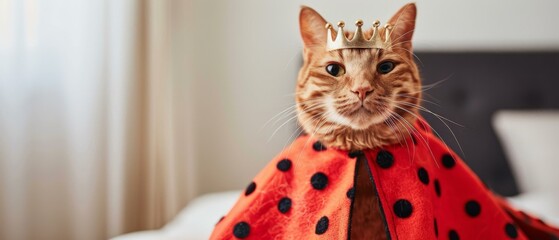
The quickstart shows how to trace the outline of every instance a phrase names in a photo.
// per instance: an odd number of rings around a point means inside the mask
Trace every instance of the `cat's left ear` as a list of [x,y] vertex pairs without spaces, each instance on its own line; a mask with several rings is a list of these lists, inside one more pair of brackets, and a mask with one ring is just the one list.
[[415,3],[409,3],[401,8],[389,21],[388,23],[392,25],[393,29],[391,35],[392,45],[394,50],[396,51],[400,48],[404,48],[411,56],[412,48],[412,44],[411,42],[414,31],[417,11]]

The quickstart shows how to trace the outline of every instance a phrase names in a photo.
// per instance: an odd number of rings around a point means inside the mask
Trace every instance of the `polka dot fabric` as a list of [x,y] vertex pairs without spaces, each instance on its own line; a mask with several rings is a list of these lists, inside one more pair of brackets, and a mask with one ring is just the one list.
[[354,186],[357,156],[366,156],[384,216],[383,220],[388,227],[389,239],[559,239],[559,230],[534,217],[512,208],[507,202],[490,192],[460,158],[431,133],[423,119],[416,122],[417,133],[405,144],[389,146],[378,149],[348,152],[329,147],[308,136],[302,136],[280,154],[253,179],[230,212],[216,226],[210,239],[349,239],[349,233],[352,201],[356,198]]

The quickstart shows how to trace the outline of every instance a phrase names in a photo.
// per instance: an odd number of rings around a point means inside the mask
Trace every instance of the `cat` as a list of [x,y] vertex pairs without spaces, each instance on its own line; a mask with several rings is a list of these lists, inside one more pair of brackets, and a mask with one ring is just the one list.
[[[392,43],[391,50],[375,49],[343,49],[332,51],[326,51],[326,36],[325,26],[327,22],[314,10],[308,7],[302,7],[300,14],[300,30],[304,45],[303,53],[304,63],[299,73],[296,88],[296,100],[298,120],[305,132],[320,140],[324,145],[346,150],[374,149],[382,146],[396,144],[403,141],[413,131],[410,127],[418,115],[418,110],[421,99],[421,81],[418,68],[414,62],[411,42],[415,26],[416,7],[414,3],[403,6],[388,22],[394,27],[391,35]],[[368,180],[369,176],[365,166],[360,166],[357,181],[356,196],[351,226],[351,239],[386,239],[385,229],[372,183]],[[368,39],[372,34],[372,29],[364,32]],[[346,32],[346,36],[353,36],[353,32]]]
[[[419,70],[415,63],[411,40],[415,29],[416,7],[414,3],[403,6],[388,22],[393,30],[388,33],[390,40],[380,48],[329,49],[327,38],[326,21],[313,9],[303,6],[300,13],[300,30],[304,44],[303,53],[304,63],[298,75],[295,97],[298,121],[306,133],[281,152],[252,180],[228,214],[218,221],[210,239],[448,239],[559,239],[559,230],[530,215],[511,207],[506,201],[490,191],[457,155],[437,137],[420,116],[422,88]],[[366,38],[373,36],[371,29],[363,32]],[[384,36],[387,28],[381,28],[380,36]],[[352,36],[352,32],[345,32],[346,37]]]

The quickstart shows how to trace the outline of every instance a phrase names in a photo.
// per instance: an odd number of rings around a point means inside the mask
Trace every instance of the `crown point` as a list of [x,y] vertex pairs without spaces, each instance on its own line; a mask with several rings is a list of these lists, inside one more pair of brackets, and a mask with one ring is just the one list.
[[[390,35],[392,26],[386,24],[384,29],[379,29],[380,23],[378,20],[374,21],[372,31],[372,35],[369,37],[364,34],[362,27],[364,23],[362,19],[355,20],[356,29],[352,37],[345,34],[344,30],[345,22],[340,20],[337,24],[338,28],[337,31],[333,31],[334,25],[329,23],[325,24],[326,32],[327,30],[326,50],[331,51],[341,49],[367,48],[378,49],[390,49],[391,47]],[[384,31],[385,38],[383,39],[380,35]]]
[[363,20],[362,19],[358,19],[355,23],[355,24],[357,27],[361,27],[363,24]]
[[383,27],[389,30],[392,30],[393,28],[393,26],[389,24],[387,24]]
[[337,24],[338,27],[342,27],[342,29],[345,25],[345,22],[343,21],[339,21]]

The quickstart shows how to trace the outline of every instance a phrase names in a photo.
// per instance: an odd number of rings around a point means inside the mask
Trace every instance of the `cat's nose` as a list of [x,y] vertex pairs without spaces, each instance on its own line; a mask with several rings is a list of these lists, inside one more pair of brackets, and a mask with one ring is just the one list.
[[370,86],[360,86],[362,87],[355,88],[351,90],[352,92],[358,96],[361,101],[365,101],[364,100],[369,94],[373,92],[373,88]]

